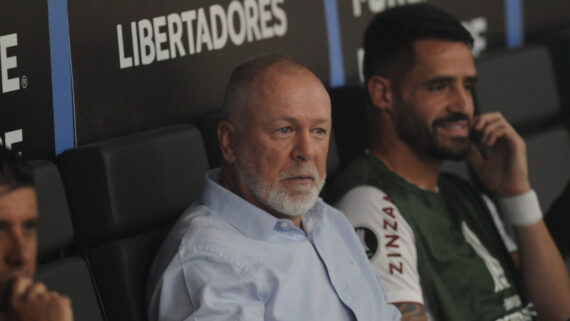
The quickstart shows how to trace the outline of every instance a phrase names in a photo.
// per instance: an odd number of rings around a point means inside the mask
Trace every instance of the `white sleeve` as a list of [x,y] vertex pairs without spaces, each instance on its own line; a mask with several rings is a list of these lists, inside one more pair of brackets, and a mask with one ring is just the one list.
[[518,248],[516,244],[509,233],[506,231],[505,226],[502,219],[499,214],[499,212],[493,201],[486,195],[482,193],[482,197],[488,208],[492,217],[496,227],[509,253],[517,252]]
[[415,246],[415,239],[412,229],[404,219],[389,197],[383,192],[375,187],[363,185],[354,188],[347,193],[336,205],[347,217],[354,227],[359,238],[368,256],[374,271],[379,276],[386,293],[388,303],[409,302],[424,304],[417,267],[417,254]]

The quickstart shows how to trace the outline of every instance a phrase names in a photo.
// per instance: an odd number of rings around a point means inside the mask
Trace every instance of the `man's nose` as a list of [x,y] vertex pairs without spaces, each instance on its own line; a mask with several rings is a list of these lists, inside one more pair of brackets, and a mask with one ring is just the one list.
[[460,112],[470,114],[474,108],[473,101],[472,92],[468,89],[463,86],[458,86],[453,92],[453,100],[451,106],[452,111],[456,112]]
[[30,259],[31,253],[31,249],[27,246],[26,241],[22,233],[18,231],[14,231],[16,232],[11,233],[10,241],[10,247],[6,257],[5,258],[7,264],[13,267],[19,267],[24,265],[26,261]]
[[310,133],[302,133],[298,134],[295,138],[295,145],[292,152],[292,158],[297,161],[308,161],[313,159],[315,154],[316,148],[316,143]]

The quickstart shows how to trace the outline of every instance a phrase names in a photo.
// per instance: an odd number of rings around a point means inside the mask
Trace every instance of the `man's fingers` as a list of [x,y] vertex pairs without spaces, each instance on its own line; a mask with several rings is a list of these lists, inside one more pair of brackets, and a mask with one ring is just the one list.
[[71,306],[71,300],[67,297],[56,292],[48,291],[42,283],[35,283],[27,288],[23,295],[20,296],[15,299],[11,307],[11,313],[19,318],[19,320],[42,321],[69,321],[73,320],[73,316]]
[[511,131],[509,127],[503,124],[498,124],[500,125],[494,126],[493,130],[486,133],[485,135],[482,139],[482,143],[487,146],[492,147],[490,146],[494,146],[498,139],[502,138],[508,135],[510,131]]
[[47,289],[45,285],[41,282],[37,282],[28,287],[28,288],[23,295],[23,299],[28,299],[46,294],[47,293]]
[[492,112],[494,113],[487,113],[475,116],[473,122],[473,129],[477,130],[478,131],[482,131],[487,124],[490,123],[502,120],[504,120],[504,118],[501,113],[497,112]]
[[29,278],[21,276],[17,276],[13,279],[12,284],[12,298],[14,297],[18,297],[24,294],[27,290],[33,283],[33,282],[34,281]]
[[511,138],[515,142],[519,137],[519,136],[514,129],[500,113],[490,113],[486,114],[480,115],[474,119],[473,129],[481,134],[481,143],[487,146],[493,146],[500,138],[504,137]]

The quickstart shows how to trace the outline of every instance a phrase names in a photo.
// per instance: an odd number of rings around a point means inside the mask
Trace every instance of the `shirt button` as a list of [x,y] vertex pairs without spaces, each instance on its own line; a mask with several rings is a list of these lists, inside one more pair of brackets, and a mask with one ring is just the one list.
[[288,224],[285,222],[281,222],[280,225],[280,227],[284,229],[288,227]]

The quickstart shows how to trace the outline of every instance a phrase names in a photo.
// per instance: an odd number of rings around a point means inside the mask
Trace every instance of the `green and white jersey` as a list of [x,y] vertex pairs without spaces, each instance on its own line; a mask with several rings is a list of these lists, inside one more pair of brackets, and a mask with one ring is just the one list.
[[[373,156],[366,156],[354,162],[336,178],[327,194],[347,216],[353,225],[386,291],[388,303],[413,302],[422,304],[426,307],[432,320],[533,320],[531,308],[522,295],[510,256],[485,202],[472,186],[456,177],[444,175],[440,179],[438,192],[423,190],[407,182],[389,170]],[[331,195],[332,190],[338,194]]]

